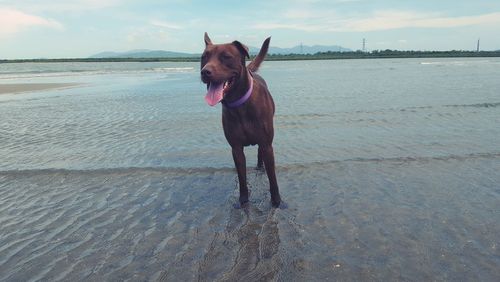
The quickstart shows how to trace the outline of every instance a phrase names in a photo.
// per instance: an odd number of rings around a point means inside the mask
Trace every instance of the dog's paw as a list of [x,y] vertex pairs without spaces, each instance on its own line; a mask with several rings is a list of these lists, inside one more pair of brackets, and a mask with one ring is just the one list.
[[233,204],[233,208],[238,209],[247,209],[249,207],[249,203],[248,201],[243,203],[238,202]]
[[278,203],[271,202],[273,203],[271,203],[273,208],[286,209],[288,208],[288,204],[282,200]]
[[265,172],[265,169],[263,165],[259,165],[259,163],[255,168],[256,171],[261,172]]

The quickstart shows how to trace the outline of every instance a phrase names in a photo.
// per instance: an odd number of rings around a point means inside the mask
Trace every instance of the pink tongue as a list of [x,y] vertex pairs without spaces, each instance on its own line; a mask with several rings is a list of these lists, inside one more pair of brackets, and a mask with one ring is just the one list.
[[211,106],[215,106],[218,103],[223,99],[223,83],[216,83],[212,82],[211,84],[210,82],[209,88],[205,97],[205,101]]

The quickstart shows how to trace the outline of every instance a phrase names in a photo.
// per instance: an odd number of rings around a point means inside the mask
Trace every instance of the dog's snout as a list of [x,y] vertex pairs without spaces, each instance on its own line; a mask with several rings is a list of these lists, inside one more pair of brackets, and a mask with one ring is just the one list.
[[211,70],[207,68],[203,68],[201,71],[201,75],[204,77],[210,77],[212,75],[212,71]]
[[202,78],[208,79],[212,78],[212,77],[214,73],[213,65],[211,63],[207,63],[209,64],[205,64],[202,68],[201,73]]

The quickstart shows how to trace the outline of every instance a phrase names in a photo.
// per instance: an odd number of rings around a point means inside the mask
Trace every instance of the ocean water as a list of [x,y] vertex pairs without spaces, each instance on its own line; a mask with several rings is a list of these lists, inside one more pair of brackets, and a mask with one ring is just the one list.
[[238,185],[230,150],[223,136],[221,121],[221,106],[209,107],[203,99],[206,89],[199,79],[199,63],[48,63],[0,64],[0,83],[79,83],[76,87],[0,95],[0,281],[70,280],[251,281],[398,280],[499,281],[500,271],[500,58],[424,59],[397,59],[265,62],[260,71],[268,84],[276,104],[274,149],[282,198],[290,205],[287,210],[271,209],[267,177],[255,168],[257,147],[246,148],[251,205],[247,210],[234,210],[231,205],[238,199]]

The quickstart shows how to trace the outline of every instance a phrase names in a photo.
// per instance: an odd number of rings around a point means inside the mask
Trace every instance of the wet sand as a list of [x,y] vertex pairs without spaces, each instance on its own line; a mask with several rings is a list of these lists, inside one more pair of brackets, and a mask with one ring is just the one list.
[[233,281],[431,281],[498,281],[500,277],[499,262],[500,227],[498,187],[500,176],[496,173],[500,164],[498,156],[470,156],[466,158],[433,158],[410,160],[381,160],[351,161],[277,167],[283,197],[291,207],[285,210],[271,209],[269,201],[267,178],[260,172],[250,169],[248,181],[251,192],[251,206],[246,210],[236,210],[231,206],[237,199],[237,182],[234,169],[165,169],[139,168],[86,171],[42,170],[0,172],[0,278],[9,281],[44,280],[53,281],[88,280]]
[[27,92],[39,91],[55,89],[73,87],[80,84],[74,83],[21,83],[19,84],[0,84],[0,94],[13,94]]

